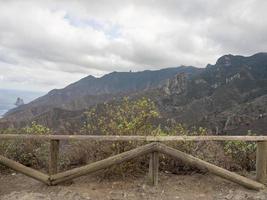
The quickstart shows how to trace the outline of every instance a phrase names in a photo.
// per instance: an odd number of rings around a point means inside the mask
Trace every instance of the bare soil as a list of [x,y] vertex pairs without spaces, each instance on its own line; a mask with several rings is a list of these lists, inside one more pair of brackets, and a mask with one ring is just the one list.
[[142,176],[134,178],[117,178],[100,180],[94,175],[81,177],[63,185],[53,186],[47,186],[39,182],[20,174],[0,174],[0,199],[3,200],[40,200],[38,199],[47,200],[127,200],[138,200],[142,199],[149,200],[228,200],[267,200],[267,191],[265,190],[257,192],[258,191],[249,190],[239,185],[230,182],[210,174],[175,175],[161,172],[159,178],[159,185],[155,187],[148,185],[146,177]]

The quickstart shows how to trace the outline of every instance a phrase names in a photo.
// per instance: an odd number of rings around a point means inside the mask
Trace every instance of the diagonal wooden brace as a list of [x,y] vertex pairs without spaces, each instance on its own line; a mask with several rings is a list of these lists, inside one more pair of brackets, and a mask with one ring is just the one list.
[[104,159],[103,160],[92,163],[85,166],[80,167],[53,175],[50,176],[50,181],[51,179],[52,184],[56,184],[69,180],[97,171],[111,166],[117,164],[128,161],[139,156],[145,155],[154,151],[155,151],[156,147],[156,143],[151,143],[146,145],[145,145],[123,153]]
[[49,176],[43,173],[29,167],[27,167],[17,162],[7,158],[1,155],[0,156],[0,164],[2,164],[12,169],[30,177],[42,182],[48,185],[50,185]]
[[163,144],[160,144],[157,146],[157,150],[162,153],[169,155],[175,158],[194,166],[196,166],[200,168],[205,169],[214,174],[221,177],[226,179],[244,186],[250,189],[252,189],[259,190],[264,188],[265,186],[262,184],[258,182],[254,181],[250,179],[229,171],[220,167],[217,166],[209,163],[200,159],[180,151],[167,146]]

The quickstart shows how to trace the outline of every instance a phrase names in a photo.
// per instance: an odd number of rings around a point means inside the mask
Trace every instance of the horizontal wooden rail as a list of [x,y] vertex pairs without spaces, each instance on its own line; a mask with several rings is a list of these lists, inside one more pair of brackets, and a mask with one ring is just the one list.
[[225,135],[215,136],[129,136],[107,135],[54,135],[38,135],[18,134],[0,134],[0,141],[2,140],[13,139],[23,139],[46,140],[82,140],[105,141],[140,141],[153,142],[176,141],[267,141],[267,136],[223,136]]

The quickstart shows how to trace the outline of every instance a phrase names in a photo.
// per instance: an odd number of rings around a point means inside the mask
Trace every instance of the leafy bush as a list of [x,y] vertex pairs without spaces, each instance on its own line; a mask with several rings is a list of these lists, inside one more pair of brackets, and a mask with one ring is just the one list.
[[[226,143],[225,141],[224,148],[225,152],[227,155],[232,157],[233,159],[237,164],[236,168],[250,170],[255,169],[256,155],[256,149],[257,145],[255,142],[235,141],[227,141]],[[249,131],[248,135],[255,135],[250,132]]]
[[[220,164],[216,159],[216,158],[221,147],[217,143],[205,141],[181,141],[179,142],[175,141],[173,142],[166,142],[167,145],[186,153],[202,159],[206,160],[215,164]],[[201,136],[208,135],[208,130],[204,128],[200,127],[194,127],[190,129],[183,125],[179,123],[173,122],[169,124],[165,128],[160,130],[160,134],[158,135],[165,136],[169,135],[188,136]],[[179,160],[174,159],[164,155],[161,155],[161,166],[162,170],[172,172],[170,173],[183,174],[192,173],[193,171],[204,172],[198,169],[197,167],[188,165],[187,163],[184,163]]]
[[[38,168],[47,167],[48,153],[48,143],[44,143],[43,141],[29,140],[23,139],[25,140],[15,140],[1,141],[0,144],[0,153],[11,159],[15,160],[27,166],[36,167]],[[16,133],[27,134],[42,135],[47,134],[51,131],[49,129],[41,125],[37,124],[34,121],[31,125],[21,129],[8,129],[4,131],[2,131],[2,134],[9,133],[9,134]]]
[[86,134],[115,135],[150,135],[154,128],[152,122],[159,118],[159,113],[156,108],[154,103],[149,99],[144,98],[132,101],[125,97],[119,104],[110,104],[106,103],[98,105],[95,107],[88,110],[85,114],[85,119],[84,125],[82,128],[81,133]]

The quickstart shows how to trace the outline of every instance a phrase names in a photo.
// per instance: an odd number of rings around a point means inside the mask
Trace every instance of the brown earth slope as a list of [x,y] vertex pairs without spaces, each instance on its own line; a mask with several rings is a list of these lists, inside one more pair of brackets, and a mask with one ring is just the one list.
[[0,175],[0,200],[13,200],[17,199],[24,200],[63,200],[131,200],[196,200],[194,199],[203,200],[267,200],[267,191],[262,191],[258,192],[246,189],[240,186],[209,174],[175,175],[171,174],[161,173],[159,178],[159,185],[155,187],[149,186],[146,181],[145,177],[129,178],[123,180],[119,178],[112,180],[99,180],[94,176],[87,176],[76,179],[71,183],[65,185],[51,186],[49,187],[32,179],[19,174],[13,175]]

